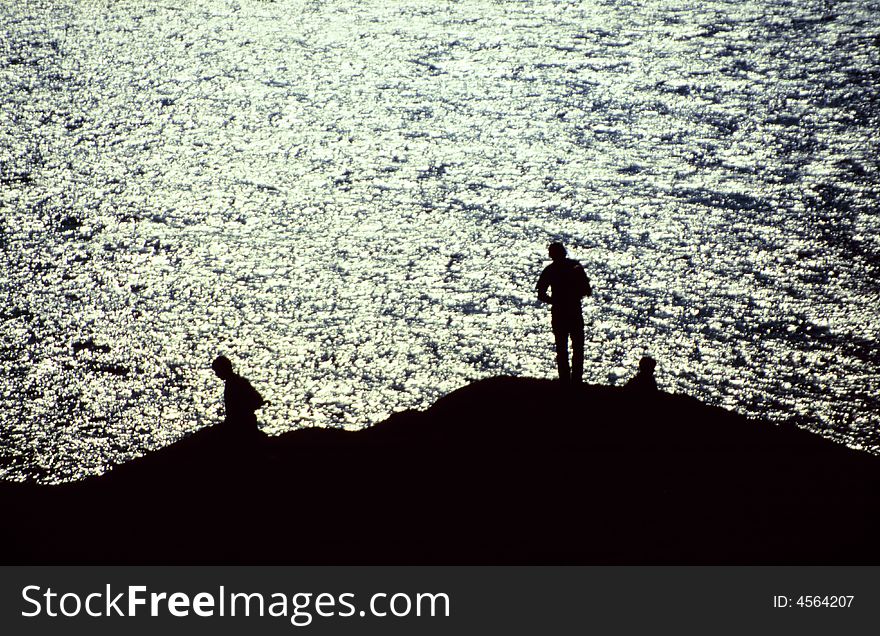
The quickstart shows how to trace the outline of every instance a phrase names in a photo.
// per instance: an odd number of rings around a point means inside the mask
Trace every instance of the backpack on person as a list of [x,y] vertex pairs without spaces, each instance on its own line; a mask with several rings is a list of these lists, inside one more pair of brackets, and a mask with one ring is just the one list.
[[246,396],[244,396],[247,401],[248,412],[253,413],[266,404],[266,402],[258,391],[251,385],[249,381],[245,380],[246,388]]
[[572,270],[573,283],[572,288],[576,291],[578,298],[588,297],[592,295],[592,291],[589,279],[587,276],[583,267],[579,262],[575,261]]

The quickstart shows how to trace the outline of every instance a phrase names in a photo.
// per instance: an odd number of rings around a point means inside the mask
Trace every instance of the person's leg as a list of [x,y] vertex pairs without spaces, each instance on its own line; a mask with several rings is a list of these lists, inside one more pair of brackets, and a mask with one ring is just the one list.
[[572,351],[572,383],[582,383],[584,358],[584,329],[583,320],[581,319],[574,324],[571,329]]
[[568,341],[569,331],[562,325],[554,324],[553,331],[555,340],[556,352],[557,366],[559,377],[562,382],[567,383],[570,379],[570,370],[568,356]]

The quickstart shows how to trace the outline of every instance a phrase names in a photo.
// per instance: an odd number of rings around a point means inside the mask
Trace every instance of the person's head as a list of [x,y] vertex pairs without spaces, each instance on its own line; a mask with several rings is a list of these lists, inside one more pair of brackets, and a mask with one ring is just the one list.
[[217,376],[223,379],[229,378],[233,372],[232,363],[227,357],[220,355],[212,362],[212,368]]
[[558,261],[565,258],[567,253],[564,245],[560,242],[554,242],[549,245],[548,251],[550,258],[554,261]]
[[639,371],[646,375],[653,375],[656,367],[656,360],[650,357],[646,356],[640,359],[639,366]]

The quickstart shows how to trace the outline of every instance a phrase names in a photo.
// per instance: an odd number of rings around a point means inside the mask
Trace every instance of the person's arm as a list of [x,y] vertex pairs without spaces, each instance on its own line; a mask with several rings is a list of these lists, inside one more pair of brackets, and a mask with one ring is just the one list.
[[547,270],[545,269],[540,276],[537,285],[537,294],[538,300],[545,303],[552,304],[552,298],[547,293],[549,285],[549,278],[547,274]]

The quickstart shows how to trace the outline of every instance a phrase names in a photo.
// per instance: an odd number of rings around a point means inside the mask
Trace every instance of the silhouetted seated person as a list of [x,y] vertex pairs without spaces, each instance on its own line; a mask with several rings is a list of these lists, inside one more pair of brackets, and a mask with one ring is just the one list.
[[212,368],[218,377],[225,381],[224,400],[226,423],[234,426],[240,430],[258,431],[255,412],[266,403],[260,394],[251,384],[248,380],[235,373],[229,359],[224,356],[219,356],[212,362]]
[[639,364],[639,371],[633,378],[629,380],[625,386],[626,389],[636,392],[648,394],[656,393],[658,389],[654,376],[654,372],[656,367],[656,362],[652,357],[641,357]]
[[[537,294],[540,301],[551,304],[551,325],[555,340],[558,373],[561,381],[565,384],[570,382],[576,384],[582,382],[584,351],[584,323],[581,302],[582,298],[593,295],[589,280],[579,262],[566,257],[566,249],[562,243],[555,242],[549,245],[548,253],[553,262],[544,269],[537,282]],[[572,343],[572,358],[569,366],[568,345],[569,337]],[[547,295],[548,287],[553,295]]]

